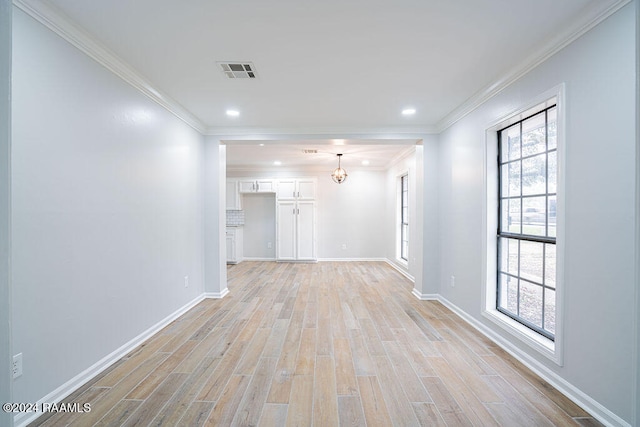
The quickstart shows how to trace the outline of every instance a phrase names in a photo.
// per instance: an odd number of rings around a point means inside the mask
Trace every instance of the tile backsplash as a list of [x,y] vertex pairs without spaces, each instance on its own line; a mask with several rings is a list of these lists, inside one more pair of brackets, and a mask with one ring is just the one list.
[[244,211],[242,210],[227,210],[226,213],[226,225],[229,226],[240,226],[244,225],[244,218],[245,220]]

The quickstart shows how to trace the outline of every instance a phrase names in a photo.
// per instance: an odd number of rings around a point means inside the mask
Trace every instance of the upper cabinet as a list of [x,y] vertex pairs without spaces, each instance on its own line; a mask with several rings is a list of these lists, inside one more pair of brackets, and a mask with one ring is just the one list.
[[303,179],[282,179],[278,180],[277,191],[277,200],[316,200],[316,191],[317,181],[313,178],[305,178]]
[[239,193],[259,193],[261,192],[272,193],[276,192],[275,180],[265,179],[247,179],[243,178],[238,180],[239,188]]

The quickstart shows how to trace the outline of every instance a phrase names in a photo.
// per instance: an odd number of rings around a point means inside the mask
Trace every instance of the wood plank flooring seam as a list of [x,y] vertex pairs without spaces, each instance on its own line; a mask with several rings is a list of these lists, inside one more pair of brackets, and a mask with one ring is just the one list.
[[328,262],[313,264],[295,264],[246,261],[228,268],[229,295],[222,300],[204,300],[68,397],[66,401],[92,404],[91,414],[51,414],[32,423],[43,427],[102,425],[288,425],[358,425],[377,426],[404,425],[462,426],[467,425],[537,426],[601,425],[592,417],[437,301],[419,301],[411,295],[412,283],[384,262]]

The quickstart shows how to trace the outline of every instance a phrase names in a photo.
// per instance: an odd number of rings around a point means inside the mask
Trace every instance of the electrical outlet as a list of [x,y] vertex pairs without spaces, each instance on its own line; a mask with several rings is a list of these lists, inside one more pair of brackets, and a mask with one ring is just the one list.
[[13,356],[12,369],[12,374],[14,379],[19,377],[22,375],[23,371],[22,357],[22,353],[20,353]]
[[341,246],[342,250],[346,250],[347,248],[347,244],[345,243],[344,242]]
[[270,249],[272,248],[272,242],[268,242],[267,244],[267,248]]
[[455,276],[452,275],[451,278],[451,287],[455,287]]
[[184,276],[184,286],[186,289],[189,285],[189,276],[187,275],[188,276]]

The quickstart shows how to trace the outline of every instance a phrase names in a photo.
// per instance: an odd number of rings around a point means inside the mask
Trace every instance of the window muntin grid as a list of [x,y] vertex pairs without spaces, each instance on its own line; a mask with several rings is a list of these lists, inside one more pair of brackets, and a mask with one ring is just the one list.
[[498,269],[496,309],[553,341],[555,334],[555,300],[557,171],[557,106],[554,105],[498,131],[499,206],[497,239],[498,243]]
[[401,185],[401,220],[400,227],[401,231],[400,236],[400,255],[401,259],[408,261],[408,249],[409,245],[408,238],[408,181],[408,175],[404,175],[400,177]]

